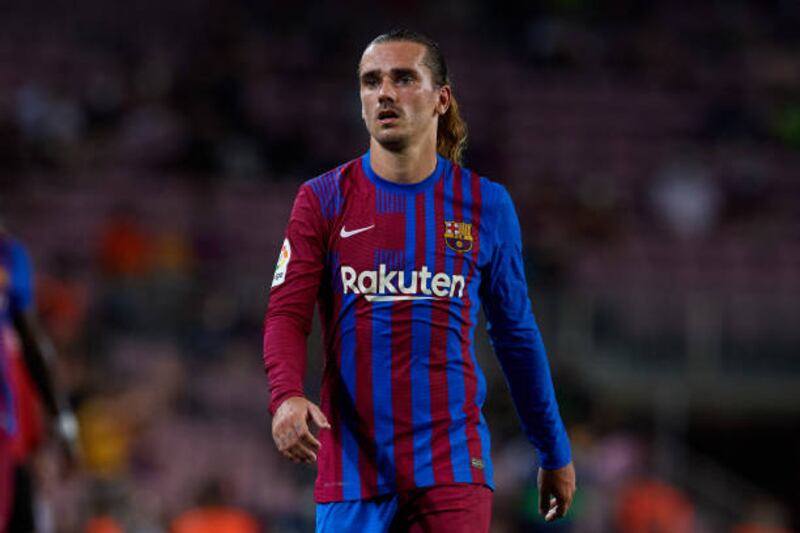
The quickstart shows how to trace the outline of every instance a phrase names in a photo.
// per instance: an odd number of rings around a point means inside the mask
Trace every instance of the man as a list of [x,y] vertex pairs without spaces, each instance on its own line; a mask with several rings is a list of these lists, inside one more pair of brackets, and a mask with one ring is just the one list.
[[35,530],[33,504],[33,482],[27,463],[43,438],[37,403],[41,400],[55,426],[55,432],[67,460],[74,461],[77,447],[77,425],[74,417],[64,401],[57,394],[50,376],[49,365],[51,348],[40,332],[33,311],[32,273],[27,254],[20,242],[10,236],[0,224],[0,533],[7,531],[31,531]]
[[[449,83],[445,61],[436,43],[417,33],[401,30],[378,36],[366,49],[358,66],[362,115],[370,135],[370,152],[302,185],[297,195],[273,281],[265,324],[264,358],[272,393],[273,436],[280,452],[294,462],[319,462],[316,485],[317,531],[489,531],[491,507],[492,469],[487,426],[481,412],[487,386],[474,354],[474,332],[481,303],[488,319],[491,339],[507,378],[524,430],[540,454],[540,511],[549,520],[563,517],[576,487],[569,443],[557,408],[545,352],[530,307],[521,256],[520,228],[506,189],[458,165],[467,134]],[[306,347],[315,299],[319,302],[324,334],[325,361],[320,408],[303,396]],[[309,429],[309,421],[320,427],[319,441]]]

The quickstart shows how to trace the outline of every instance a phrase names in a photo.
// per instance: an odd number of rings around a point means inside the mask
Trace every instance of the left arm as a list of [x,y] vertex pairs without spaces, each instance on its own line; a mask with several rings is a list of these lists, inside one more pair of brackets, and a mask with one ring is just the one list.
[[[494,184],[496,194],[489,213],[494,237],[491,260],[483,275],[481,297],[488,322],[488,329],[491,341],[509,385],[513,401],[526,435],[538,452],[541,464],[539,476],[540,494],[540,508],[549,520],[563,516],[570,505],[575,488],[575,480],[569,440],[558,409],[546,353],[541,335],[532,312],[523,265],[520,227],[511,199],[505,189]],[[555,497],[555,502],[550,502],[550,496]]]
[[14,285],[11,292],[10,305],[10,312],[14,328],[19,338],[25,365],[48,414],[56,425],[56,432],[69,452],[74,458],[77,448],[77,424],[74,416],[65,399],[60,395],[52,379],[52,364],[55,358],[55,352],[49,340],[38,325],[33,308],[33,297],[31,267],[27,255],[20,244],[14,246],[12,264]]

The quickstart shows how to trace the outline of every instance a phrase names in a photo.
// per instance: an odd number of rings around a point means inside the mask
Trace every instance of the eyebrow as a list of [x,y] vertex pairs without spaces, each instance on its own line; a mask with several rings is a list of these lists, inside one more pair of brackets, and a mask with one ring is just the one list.
[[[401,77],[407,75],[417,76],[417,72],[416,69],[410,68],[394,68],[389,71],[393,77]],[[370,77],[379,75],[380,71],[379,69],[374,69],[369,71],[364,72],[360,75],[360,79],[364,79]]]

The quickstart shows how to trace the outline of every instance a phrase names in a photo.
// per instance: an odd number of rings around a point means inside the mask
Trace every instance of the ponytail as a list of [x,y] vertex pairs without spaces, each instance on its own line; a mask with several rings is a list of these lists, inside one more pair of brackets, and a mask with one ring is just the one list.
[[463,153],[467,146],[468,132],[467,124],[462,117],[455,96],[451,96],[450,106],[446,112],[438,118],[437,141],[437,152],[445,158],[450,160],[455,163],[460,164],[462,160]]

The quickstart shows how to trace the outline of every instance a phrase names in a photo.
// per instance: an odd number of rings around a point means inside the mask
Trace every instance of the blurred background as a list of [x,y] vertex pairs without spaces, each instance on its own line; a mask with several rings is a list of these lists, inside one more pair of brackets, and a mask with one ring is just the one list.
[[[478,2],[464,1],[311,2],[187,0],[125,2],[4,0],[0,5],[0,215],[34,257],[38,312],[58,350],[57,376],[81,421],[84,467],[62,479],[45,451],[38,460],[40,531],[166,532],[183,512],[222,502],[245,512],[267,532],[309,531],[313,526],[312,469],[281,460],[271,442],[267,386],[261,361],[261,330],[268,289],[291,203],[300,183],[366,151],[355,73],[360,53],[372,37],[393,27],[408,26],[431,34],[444,49],[471,136],[465,164],[509,187],[521,218],[532,301],[549,350],[560,406],[572,439],[580,486],[569,520],[547,528],[536,519],[535,453],[524,439],[497,364],[483,336],[479,353],[490,384],[485,412],[492,430],[497,487],[492,531],[777,533],[800,530],[800,3],[791,0]],[[310,341],[308,391],[317,391],[322,361],[317,332]]]

